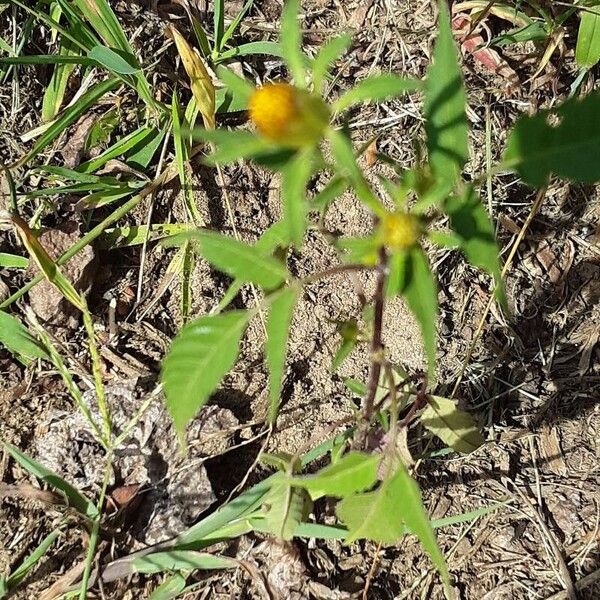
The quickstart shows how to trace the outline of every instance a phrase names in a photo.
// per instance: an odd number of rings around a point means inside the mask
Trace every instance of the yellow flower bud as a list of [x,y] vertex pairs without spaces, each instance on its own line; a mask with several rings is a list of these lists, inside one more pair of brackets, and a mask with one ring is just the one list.
[[269,84],[257,89],[250,98],[249,105],[249,116],[261,135],[270,140],[286,146],[299,147],[316,144],[321,140],[329,121],[329,109],[322,99],[289,84],[280,82]]
[[387,213],[382,219],[380,231],[383,244],[392,250],[398,251],[408,249],[416,244],[421,234],[421,225],[418,218],[410,214],[402,212],[396,212],[392,213]]

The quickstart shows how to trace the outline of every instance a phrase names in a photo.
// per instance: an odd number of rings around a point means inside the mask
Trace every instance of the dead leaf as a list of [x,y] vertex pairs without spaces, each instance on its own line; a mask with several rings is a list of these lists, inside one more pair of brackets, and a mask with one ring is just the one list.
[[64,161],[65,167],[73,169],[80,164],[86,141],[97,119],[97,115],[92,113],[82,117],[76,125],[73,133],[67,137],[67,141],[60,151]]
[[215,90],[212,80],[202,59],[196,50],[192,48],[178,30],[170,24],[165,31],[174,41],[181,58],[184,68],[190,80],[190,85],[192,92],[204,121],[206,129],[215,129]]
[[378,152],[377,145],[377,139],[375,139],[367,148],[364,153],[366,166],[370,168],[374,166],[377,162],[377,156]]
[[558,431],[556,427],[551,428],[547,425],[543,426],[539,440],[540,453],[545,460],[550,470],[557,475],[563,477],[567,474],[567,470],[560,444]]
[[362,3],[361,2],[348,19],[347,23],[349,27],[355,29],[359,29],[363,26],[366,19],[368,13],[370,9],[374,3],[374,0],[364,0]]
[[453,19],[452,24],[453,30],[460,42],[461,52],[465,55],[469,54],[484,67],[504,80],[507,93],[513,94],[520,86],[520,81],[517,74],[503,58],[493,49],[486,47],[486,42],[482,36],[478,32],[469,33],[471,26],[471,19],[468,15],[462,14],[457,14]]

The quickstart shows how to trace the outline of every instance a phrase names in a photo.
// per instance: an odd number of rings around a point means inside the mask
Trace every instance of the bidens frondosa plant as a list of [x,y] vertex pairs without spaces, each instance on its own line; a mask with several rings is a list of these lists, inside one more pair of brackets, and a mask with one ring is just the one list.
[[[306,283],[348,271],[370,272],[376,289],[361,316],[336,322],[341,344],[332,364],[333,371],[356,345],[369,344],[370,370],[366,381],[348,380],[350,391],[362,397],[360,409],[346,431],[329,441],[331,464],[315,474],[303,476],[299,450],[296,456],[265,455],[263,461],[277,470],[261,489],[262,495],[243,516],[245,527],[289,539],[316,527],[324,538],[334,532],[308,518],[314,501],[324,496],[336,498],[337,529],[348,543],[362,538],[393,545],[408,532],[417,535],[440,574],[447,597],[453,596],[449,574],[425,510],[417,483],[409,474],[407,453],[399,454],[397,440],[402,430],[419,423],[409,431],[436,438],[457,452],[472,452],[484,441],[471,415],[458,410],[453,400],[434,395],[436,372],[437,285],[425,249],[435,245],[461,251],[471,264],[485,270],[500,308],[506,308],[494,230],[474,184],[461,178],[469,155],[465,95],[446,2],[439,0],[439,32],[431,64],[424,81],[388,74],[368,77],[327,106],[320,94],[330,66],[351,43],[346,35],[331,40],[311,61],[302,53],[296,15],[297,1],[286,3],[282,23],[282,48],[291,81],[278,81],[256,88],[226,69],[217,72],[229,91],[246,102],[251,127],[240,130],[198,130],[195,137],[212,142],[213,150],[206,162],[219,165],[242,159],[252,160],[281,174],[282,219],[265,231],[254,246],[204,229],[187,235],[181,243],[192,241],[205,259],[235,280],[216,314],[202,316],[183,327],[163,364],[162,377],[168,408],[182,437],[186,427],[237,360],[240,341],[251,318],[260,311],[267,311],[265,357],[270,376],[268,425],[276,428],[288,335],[296,301]],[[388,197],[382,198],[372,189],[360,165],[365,148],[354,144],[346,124],[346,112],[354,106],[410,93],[423,93],[427,158],[406,170],[386,156],[396,173],[394,179],[380,181]],[[339,262],[331,268],[298,280],[288,269],[286,261],[289,248],[301,253],[307,228],[322,229],[329,206],[348,189],[373,213],[373,229],[369,235],[351,238],[324,232],[338,252]],[[401,295],[419,323],[428,364],[427,373],[411,373],[390,361],[383,342],[383,314],[386,301]],[[510,136],[507,160],[526,180],[538,185],[551,173],[577,168],[566,156],[553,163],[528,162],[524,148],[534,139],[563,138],[562,124],[549,133],[547,123],[540,121]],[[262,288],[260,304],[245,310],[225,310],[241,286],[247,283]],[[328,175],[328,182],[315,194],[309,182],[318,173]],[[371,452],[373,435],[386,443]]]

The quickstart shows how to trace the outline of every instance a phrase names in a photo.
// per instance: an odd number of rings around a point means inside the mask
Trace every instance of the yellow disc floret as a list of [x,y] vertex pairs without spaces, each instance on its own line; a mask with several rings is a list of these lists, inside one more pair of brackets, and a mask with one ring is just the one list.
[[381,229],[382,243],[392,250],[404,250],[414,246],[417,242],[421,233],[421,226],[418,218],[410,214],[402,212],[396,212],[392,213],[388,213],[382,218]]
[[298,147],[317,143],[322,137],[329,120],[329,110],[321,98],[317,97],[286,83],[279,82],[267,84],[255,90],[249,101],[249,116],[260,134],[270,140],[283,145]]

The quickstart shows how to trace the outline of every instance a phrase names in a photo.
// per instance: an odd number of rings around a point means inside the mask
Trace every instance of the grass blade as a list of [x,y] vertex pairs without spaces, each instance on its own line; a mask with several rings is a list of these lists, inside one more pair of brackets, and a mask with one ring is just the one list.
[[62,114],[53,122],[50,125],[35,144],[29,153],[17,161],[14,167],[18,167],[22,166],[31,160],[43,150],[59,135],[107,93],[115,88],[119,82],[117,79],[111,78],[99,83],[95,85],[82,95],[78,102],[64,110]]
[[98,517],[98,511],[97,507],[74,487],[58,475],[22,452],[15,446],[9,443],[3,443],[4,449],[25,469],[36,477],[40,479],[56,490],[63,493],[71,506],[87,517],[93,519]]

